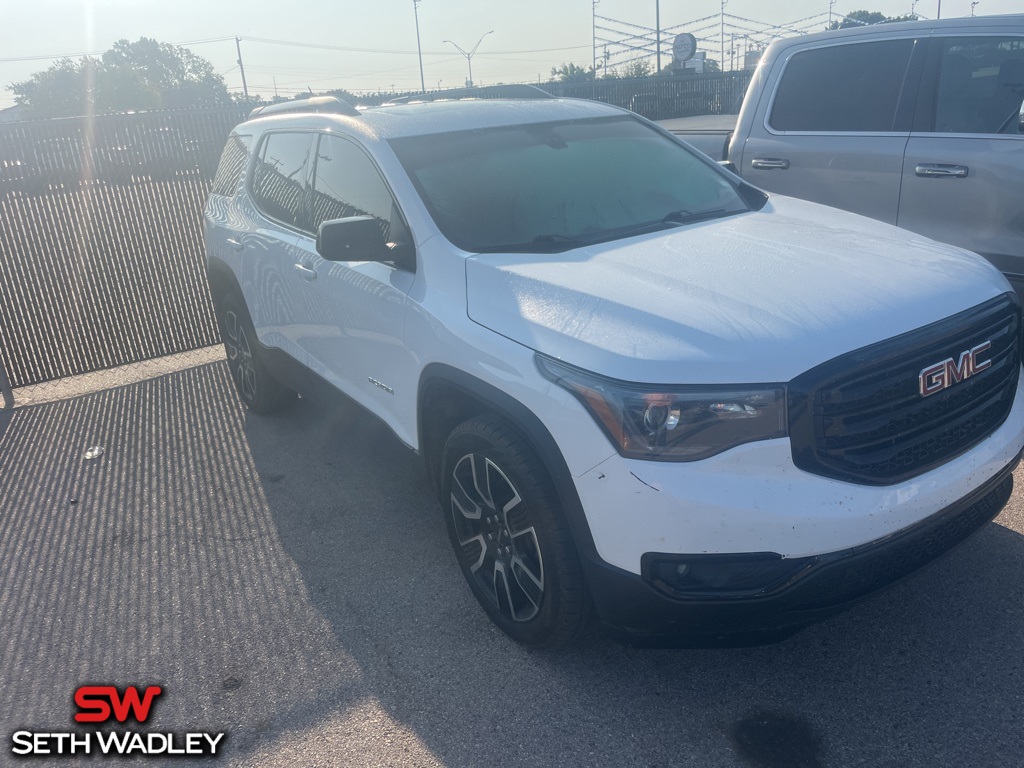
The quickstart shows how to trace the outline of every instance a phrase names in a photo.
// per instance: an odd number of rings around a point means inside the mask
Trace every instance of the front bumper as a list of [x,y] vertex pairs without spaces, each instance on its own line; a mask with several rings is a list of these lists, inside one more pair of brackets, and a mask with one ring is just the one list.
[[969,495],[909,527],[876,540],[852,548],[808,557],[803,567],[785,581],[753,594],[721,596],[673,597],[648,573],[642,576],[625,571],[595,557],[583,559],[595,605],[604,623],[626,639],[672,638],[673,643],[696,646],[742,645],[780,640],[807,625],[840,612],[858,600],[901,579],[944,554],[994,518],[1009,500],[1013,486],[1012,472],[1020,460],[1020,455]]

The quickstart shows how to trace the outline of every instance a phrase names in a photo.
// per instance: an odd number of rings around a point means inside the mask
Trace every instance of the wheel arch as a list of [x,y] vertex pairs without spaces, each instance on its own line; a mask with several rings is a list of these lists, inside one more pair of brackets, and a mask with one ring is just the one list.
[[558,445],[544,424],[528,407],[505,392],[466,372],[444,364],[436,363],[426,366],[421,375],[418,393],[417,412],[418,442],[433,489],[438,493],[440,488],[440,461],[445,439],[454,427],[470,418],[485,413],[495,413],[509,422],[521,435],[543,463],[550,475],[561,507],[581,557],[586,560],[597,556],[592,535],[570,471]]
[[235,274],[227,264],[217,259],[209,259],[206,264],[206,271],[212,299],[216,305],[224,296],[233,293],[244,299],[241,287]]

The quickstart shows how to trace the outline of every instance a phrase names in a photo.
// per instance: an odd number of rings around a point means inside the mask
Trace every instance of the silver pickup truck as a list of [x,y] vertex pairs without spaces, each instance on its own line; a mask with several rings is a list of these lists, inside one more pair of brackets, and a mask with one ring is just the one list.
[[1024,14],[886,24],[821,33],[775,41],[767,50],[750,85],[739,116],[715,116],[663,121],[661,125],[716,159],[726,161],[740,176],[763,189],[852,211],[977,252],[1000,268],[1021,294],[1024,289]]

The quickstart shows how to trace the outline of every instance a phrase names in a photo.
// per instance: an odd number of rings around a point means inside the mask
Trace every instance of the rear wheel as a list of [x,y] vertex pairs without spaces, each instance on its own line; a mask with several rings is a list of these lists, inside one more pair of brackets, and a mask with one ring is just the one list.
[[227,358],[227,364],[237,391],[246,407],[257,413],[266,414],[277,412],[294,400],[297,393],[280,384],[270,373],[259,355],[259,350],[256,344],[256,335],[247,311],[241,301],[234,295],[227,295],[220,304],[219,320]]
[[588,598],[576,548],[563,517],[553,483],[537,456],[511,425],[496,416],[484,416],[471,419],[457,427],[448,438],[442,457],[442,498],[449,535],[459,563],[472,592],[493,622],[515,640],[532,647],[556,647],[572,643],[587,626],[590,614]]

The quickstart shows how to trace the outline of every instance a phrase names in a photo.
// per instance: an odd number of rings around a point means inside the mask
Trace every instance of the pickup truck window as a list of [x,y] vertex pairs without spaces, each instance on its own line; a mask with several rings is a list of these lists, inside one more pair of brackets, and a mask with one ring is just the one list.
[[776,131],[828,132],[893,132],[901,92],[914,44],[912,38],[874,42],[836,45],[803,51],[793,55],[786,65],[776,92],[769,120],[770,126]]
[[976,36],[943,39],[938,84],[935,105],[934,131],[949,133],[981,133],[1018,132],[1019,120],[1010,120],[1014,116],[1019,115],[1024,97],[1024,37],[1002,37]]
[[441,231],[454,245],[471,252],[554,252],[749,211],[748,207],[728,176],[673,140],[631,117],[534,124],[393,139],[390,143]]

